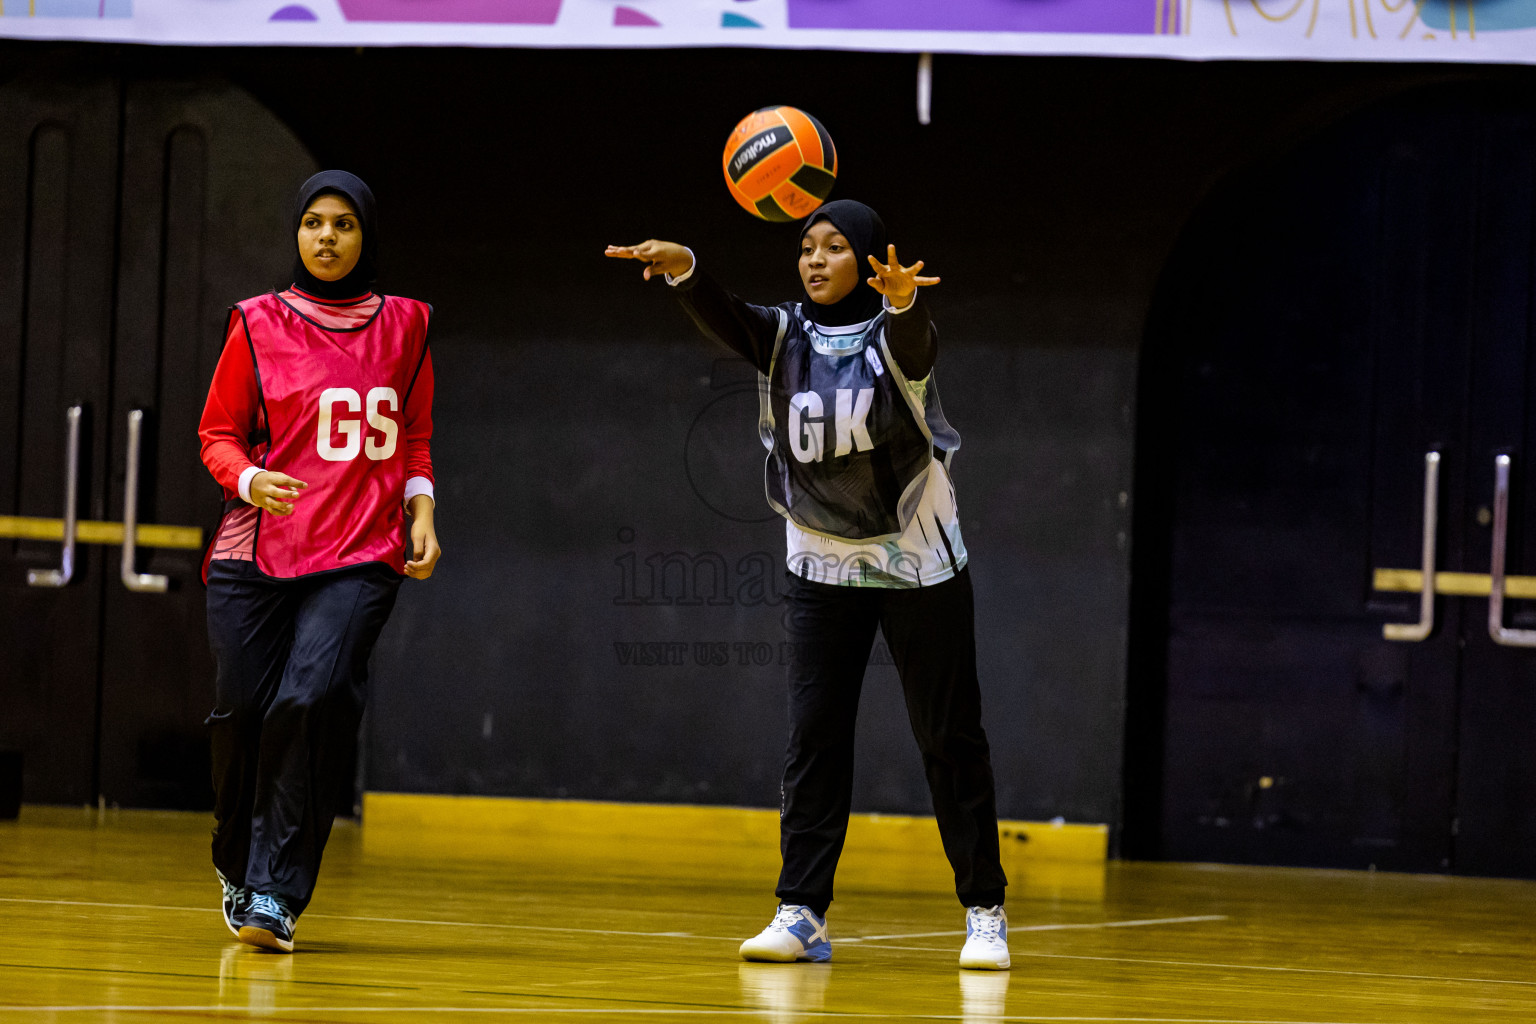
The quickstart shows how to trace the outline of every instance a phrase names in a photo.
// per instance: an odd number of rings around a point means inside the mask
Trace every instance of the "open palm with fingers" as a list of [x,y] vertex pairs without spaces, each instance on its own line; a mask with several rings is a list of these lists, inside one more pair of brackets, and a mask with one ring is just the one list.
[[919,276],[919,272],[924,266],[924,262],[920,260],[909,266],[902,266],[897,256],[895,245],[888,245],[887,262],[883,263],[871,255],[868,260],[876,276],[869,278],[866,282],[898,308],[907,305],[918,287],[924,287],[938,284],[941,278]]

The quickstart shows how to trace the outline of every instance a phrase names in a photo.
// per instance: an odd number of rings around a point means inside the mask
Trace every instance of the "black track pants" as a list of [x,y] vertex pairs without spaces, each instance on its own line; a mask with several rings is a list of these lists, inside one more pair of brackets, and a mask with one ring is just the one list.
[[248,561],[214,560],[209,567],[208,616],[210,639],[217,664],[216,703],[207,723],[211,731],[215,812],[212,861],[223,876],[256,892],[278,895],[295,915],[309,904],[334,818],[351,788],[357,733],[366,696],[368,659],[394,604],[402,577],[386,566],[374,565],[291,580],[267,579]]
[[973,593],[967,569],[952,579],[930,587],[893,589],[834,586],[791,577],[788,599],[792,653],[789,675],[790,734],[782,792],[781,839],[783,866],[776,893],[782,902],[804,904],[823,914],[833,897],[833,878],[846,835],[852,795],[855,723],[863,677],[877,626],[884,635],[902,683],[911,726],[920,750],[944,849],[954,871],[958,898],[968,907],[1002,904],[1006,879],[1000,864],[994,785],[988,743],[982,727],[975,654]]

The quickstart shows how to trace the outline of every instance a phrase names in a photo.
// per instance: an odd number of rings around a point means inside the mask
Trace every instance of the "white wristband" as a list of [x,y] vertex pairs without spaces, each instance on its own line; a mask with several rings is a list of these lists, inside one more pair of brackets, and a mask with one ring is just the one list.
[[664,275],[666,281],[669,286],[675,286],[687,280],[694,272],[697,266],[697,261],[691,249],[684,247],[688,253],[691,261],[689,269],[682,274],[675,277],[669,274]]
[[250,492],[251,483],[255,475],[263,471],[260,467],[253,465],[246,468],[241,474],[238,482],[237,491],[240,498],[250,504],[255,504]]
[[404,503],[408,505],[412,498],[418,495],[426,495],[431,499],[435,509],[435,491],[433,483],[430,479],[422,476],[415,476],[407,480],[404,492]]

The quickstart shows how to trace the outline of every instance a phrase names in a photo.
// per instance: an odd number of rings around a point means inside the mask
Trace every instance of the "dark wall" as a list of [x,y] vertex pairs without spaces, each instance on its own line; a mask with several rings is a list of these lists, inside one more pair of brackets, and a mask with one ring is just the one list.
[[[978,600],[977,643],[1003,816],[1119,822],[1121,810],[1137,346],[1159,271],[1190,211],[1226,171],[1287,147],[1353,109],[1410,86],[1469,77],[1529,83],[1526,70],[938,57],[931,126],[916,122],[913,56],[771,51],[205,50],[64,47],[139,73],[222,74],[246,88],[287,123],[323,164],[351,168],[373,184],[384,217],[385,289],[436,304],[438,525],[447,555],[430,584],[408,583],[378,656],[367,737],[367,785],[379,789],[774,805],[784,733],[780,611],[783,531],[763,508],[749,371],[696,335],[661,285],[641,283],[636,266],[603,260],[602,245],[659,236],[686,242],[725,284],[760,302],[792,293],[794,228],[756,223],[731,202],[721,182],[718,152],[731,125],[754,107],[787,102],[814,111],[837,141],[843,169],[835,196],[861,198],[883,212],[904,258],[922,257],[945,280],[930,296],[943,343],[938,372],[948,414],[965,438],[955,475]],[[924,813],[929,801],[891,667],[876,663],[865,682],[856,809]],[[58,47],[0,46],[0,62],[45,62]]]

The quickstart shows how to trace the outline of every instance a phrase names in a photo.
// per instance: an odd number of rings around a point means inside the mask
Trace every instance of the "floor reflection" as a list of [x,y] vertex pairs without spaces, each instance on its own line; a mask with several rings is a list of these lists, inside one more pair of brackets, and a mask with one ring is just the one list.
[[283,1005],[280,997],[288,993],[293,977],[295,957],[288,955],[269,954],[248,945],[231,942],[223,947],[220,957],[218,999],[221,1006],[245,1008],[253,1010],[269,1010]]
[[960,970],[959,975],[962,1021],[966,1024],[999,1024],[1006,1015],[1006,997],[1010,976],[1008,971],[986,971]]
[[760,1010],[764,1019],[775,1024],[795,1024],[806,1019],[808,1014],[818,1013],[823,1009],[831,973],[831,964],[780,964],[743,962],[739,965],[739,983],[743,1000]]

